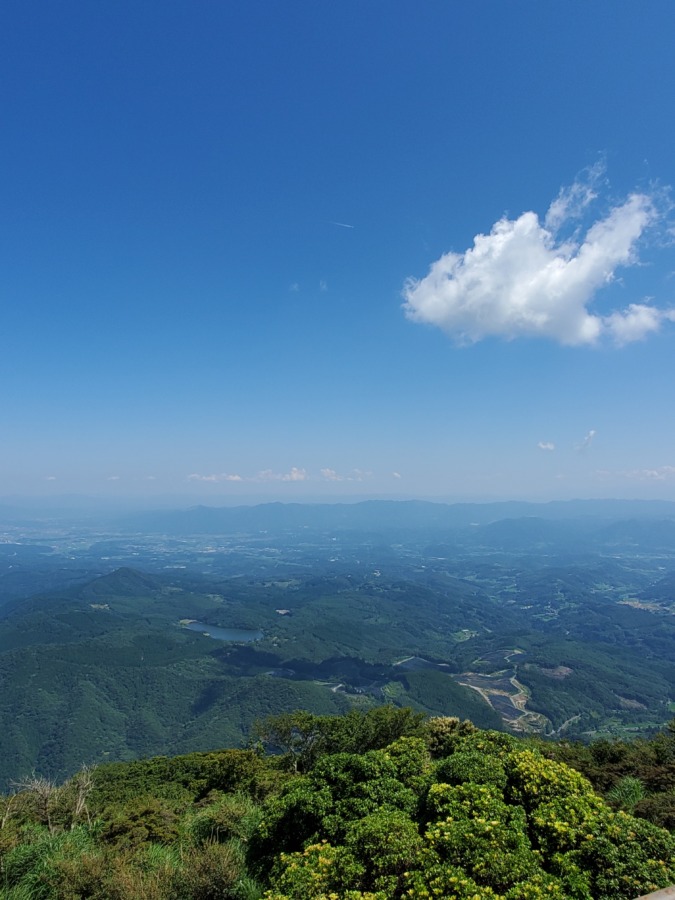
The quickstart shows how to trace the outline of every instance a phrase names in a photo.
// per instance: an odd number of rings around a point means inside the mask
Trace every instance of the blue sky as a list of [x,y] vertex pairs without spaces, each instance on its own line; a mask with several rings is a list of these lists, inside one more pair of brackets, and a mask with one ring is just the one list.
[[675,223],[670,186],[675,184],[675,4],[663,2],[472,2],[373,0],[267,2],[40,2],[9,0],[0,12],[2,329],[0,429],[0,495],[77,493],[156,500],[167,495],[208,503],[376,496],[460,499],[602,497],[675,497]]

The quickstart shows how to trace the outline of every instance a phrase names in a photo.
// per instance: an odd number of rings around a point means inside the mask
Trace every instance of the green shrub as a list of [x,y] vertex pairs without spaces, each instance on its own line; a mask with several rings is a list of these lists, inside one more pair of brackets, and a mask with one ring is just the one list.
[[477,751],[459,751],[440,761],[435,768],[435,775],[436,781],[453,785],[462,784],[468,782],[479,784],[491,784],[503,791],[507,782],[506,772],[500,761]]
[[244,856],[241,846],[236,842],[220,843],[208,841],[199,848],[190,853],[180,871],[176,873],[173,882],[173,888],[176,898],[194,900],[238,900],[242,897],[239,882],[246,873]]
[[208,841],[222,843],[232,838],[248,841],[256,829],[260,820],[261,810],[251,798],[242,793],[226,794],[216,801],[200,809],[188,819],[185,828],[191,842],[201,845]]
[[171,843],[178,837],[178,815],[169,803],[152,797],[147,797],[129,802],[120,808],[115,808],[107,812],[105,825],[101,828],[101,840],[118,848],[127,847],[135,847],[145,843]]

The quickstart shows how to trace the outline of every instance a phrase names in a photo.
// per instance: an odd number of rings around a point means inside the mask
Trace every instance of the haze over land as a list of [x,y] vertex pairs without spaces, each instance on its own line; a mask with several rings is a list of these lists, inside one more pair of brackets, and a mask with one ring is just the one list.
[[67,0],[36,12],[30,4],[9,2],[0,13],[3,141],[0,150],[3,330],[0,494],[52,498],[74,493],[152,506],[393,497],[456,500],[675,497],[673,221],[675,79],[672,49],[673,4],[542,4],[534,17],[529,5],[372,2],[219,3],[89,4]]
[[49,778],[70,775],[84,760],[95,762],[240,745],[258,718],[299,708],[321,713],[365,709],[384,703],[469,718],[478,725],[550,736],[646,735],[672,718],[675,687],[675,503],[662,501],[585,501],[548,503],[441,504],[415,501],[371,501],[352,504],[290,504],[125,512],[81,510],[71,516],[4,510],[0,558],[0,731],[4,736],[0,786],[34,769]]

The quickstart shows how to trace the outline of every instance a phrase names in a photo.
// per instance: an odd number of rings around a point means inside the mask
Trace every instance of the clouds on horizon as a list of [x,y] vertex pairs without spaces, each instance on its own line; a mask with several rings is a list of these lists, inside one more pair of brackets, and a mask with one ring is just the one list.
[[[198,473],[193,473],[187,476],[187,481],[217,484],[224,483],[263,483],[276,482],[293,483],[317,480],[320,475],[320,480],[332,482],[361,482],[372,477],[372,472],[355,468],[345,473],[341,473],[334,469],[328,467],[320,469],[319,476],[310,474],[305,468],[293,467],[287,472],[277,472],[271,469],[260,470],[256,475],[243,476],[239,474],[225,473],[202,474]],[[402,477],[397,473],[392,473],[395,478]]]
[[299,482],[307,480],[309,476],[304,468],[292,467],[289,472],[283,473],[277,473],[270,469],[263,470],[259,472],[254,476],[245,477],[239,474],[224,473],[216,474],[206,474],[193,473],[187,476],[187,481],[213,483],[239,483],[246,482],[253,483],[276,482]]
[[188,481],[217,483],[226,482],[241,482],[244,480],[241,475],[227,473],[204,475],[196,473],[193,473],[188,476]]
[[341,474],[331,468],[321,468],[320,473],[324,480],[336,482],[360,482],[370,477],[372,473],[356,468],[345,474]]
[[304,468],[292,467],[290,471],[286,473],[276,473],[270,469],[259,472],[257,477],[251,480],[266,482],[270,481],[293,482],[307,481],[308,475]]
[[[403,290],[405,314],[410,320],[437,326],[461,344],[472,344],[488,337],[543,337],[568,346],[592,345],[607,336],[619,346],[641,339],[658,330],[665,320],[675,321],[675,312],[638,301],[607,315],[592,314],[588,308],[601,288],[614,280],[618,269],[638,265],[637,247],[644,234],[662,218],[661,199],[657,194],[633,193],[582,232],[577,223],[598,195],[597,186],[605,169],[599,164],[591,168],[570,187],[562,189],[550,206],[542,224],[536,212],[528,211],[513,220],[505,216],[494,224],[489,234],[476,234],[472,246],[463,253],[448,252],[432,264],[426,278],[407,280]],[[562,236],[571,229],[572,237]]]
[[642,481],[664,481],[668,479],[675,478],[675,466],[668,465],[664,465],[650,469],[637,469],[626,471],[619,473],[625,478]]

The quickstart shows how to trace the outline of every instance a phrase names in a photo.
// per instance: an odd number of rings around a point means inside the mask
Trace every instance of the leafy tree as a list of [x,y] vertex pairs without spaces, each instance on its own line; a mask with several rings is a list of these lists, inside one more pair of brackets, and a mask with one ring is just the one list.
[[270,717],[254,725],[253,734],[268,749],[281,751],[295,773],[308,771],[320,753],[326,751],[331,723],[327,721],[327,717],[321,717],[305,711],[298,710],[293,712]]
[[436,759],[444,757],[451,753],[459,740],[469,734],[476,732],[475,726],[469,721],[460,722],[458,717],[431,717],[425,724],[423,734],[432,757]]
[[327,787],[318,788],[308,776],[298,776],[284,791],[279,797],[269,800],[265,805],[259,827],[251,838],[248,851],[249,862],[255,871],[264,875],[268,873],[276,855],[301,850],[305,844],[320,832],[323,821],[332,809],[333,803],[331,794]]
[[507,777],[503,764],[498,760],[476,751],[469,750],[457,752],[438,763],[435,768],[435,779],[439,782],[455,785],[471,782],[475,784],[486,784],[493,785],[502,790],[506,787]]
[[437,900],[501,900],[498,894],[494,892],[492,888],[480,885],[461,868],[443,863],[437,858],[427,855],[423,868],[409,873],[405,880],[406,886],[405,896],[411,900],[429,900],[433,898]]
[[406,871],[417,867],[423,843],[416,824],[408,815],[401,811],[385,808],[359,819],[348,826],[345,838],[345,845],[362,869],[358,886],[363,890],[382,891],[388,896],[399,896]]
[[533,852],[527,832],[525,812],[521,807],[506,805],[498,789],[491,785],[464,784],[456,786],[438,784],[430,789],[429,804],[436,812],[437,819],[429,824],[425,837],[428,845],[444,863],[460,867],[476,881],[497,891],[502,891],[536,873],[539,868],[538,856]]
[[306,847],[304,851],[291,854],[281,854],[271,878],[272,890],[265,894],[266,900],[338,900],[387,900],[387,895],[383,893],[363,893],[357,889],[350,889],[344,885],[361,880],[363,870],[345,848],[336,848],[324,840]]
[[151,797],[146,797],[129,802],[122,807],[110,810],[107,816],[107,820],[100,833],[101,840],[116,847],[132,847],[150,843],[171,843],[178,835],[178,814],[167,802]]
[[654,891],[672,884],[675,879],[673,862],[675,858],[675,843],[668,833],[647,822],[636,819],[622,812],[614,814],[610,812],[594,831],[589,833],[579,845],[579,849],[570,855],[583,871],[589,874],[591,885],[591,896],[596,900],[632,900],[636,896]]
[[394,764],[394,772],[397,779],[416,793],[420,794],[427,788],[432,776],[433,770],[430,754],[424,740],[418,737],[403,737],[396,740],[385,749],[385,757]]
[[635,807],[634,814],[639,817],[647,820],[660,827],[667,829],[672,832],[675,831],[675,792],[670,793],[659,793],[641,800]]
[[397,708],[390,706],[381,706],[364,713],[353,709],[343,717],[331,716],[320,716],[301,710],[270,717],[256,723],[252,735],[268,750],[281,752],[294,772],[307,773],[321,755],[342,752],[361,752],[384,748],[400,737],[417,735],[421,731],[424,715],[407,708]]

